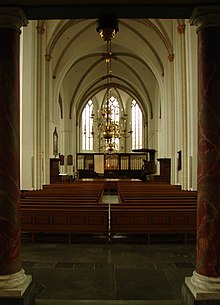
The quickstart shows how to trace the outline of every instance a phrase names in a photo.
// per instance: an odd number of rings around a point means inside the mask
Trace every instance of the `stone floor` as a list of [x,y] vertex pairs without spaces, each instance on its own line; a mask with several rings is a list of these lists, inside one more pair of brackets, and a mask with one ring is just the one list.
[[111,245],[100,238],[85,237],[85,240],[75,238],[75,242],[71,244],[54,242],[39,242],[34,244],[27,242],[22,244],[22,255],[23,267],[27,274],[32,274],[34,282],[37,288],[37,305],[85,305],[89,304],[94,305],[120,305],[124,304],[131,305],[142,305],[146,304],[159,305],[164,304],[175,305],[180,304],[181,296],[181,286],[186,276],[191,276],[195,266],[195,245],[193,242],[189,244],[185,244],[175,241],[171,242],[166,239],[163,242],[147,245],[144,239],[135,236],[131,237],[115,236]]

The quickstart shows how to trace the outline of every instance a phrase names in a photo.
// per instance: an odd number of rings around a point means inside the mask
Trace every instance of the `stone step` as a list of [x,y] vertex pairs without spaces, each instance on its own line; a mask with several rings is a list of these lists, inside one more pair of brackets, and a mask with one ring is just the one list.
[[36,301],[36,305],[181,305],[181,300],[67,300],[41,299],[37,299]]

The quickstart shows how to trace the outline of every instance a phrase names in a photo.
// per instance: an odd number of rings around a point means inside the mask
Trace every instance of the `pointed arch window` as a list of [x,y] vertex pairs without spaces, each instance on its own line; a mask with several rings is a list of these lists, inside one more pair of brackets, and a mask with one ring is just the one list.
[[114,121],[119,123],[119,111],[120,113],[119,103],[117,99],[113,96],[111,96],[109,100],[109,104],[111,111],[111,119]]
[[[118,124],[119,126],[120,122],[120,109],[118,100],[113,96],[112,95],[109,99],[109,105],[111,112],[111,120]],[[114,146],[114,150],[117,151],[119,150],[119,138],[113,138]]]
[[142,148],[143,138],[143,117],[141,108],[135,100],[133,100],[131,104],[131,109],[132,127],[132,149],[138,149]]
[[93,150],[93,143],[92,130],[93,122],[91,116],[93,112],[93,104],[92,100],[89,100],[83,110],[82,115],[82,150],[85,151],[89,151]]

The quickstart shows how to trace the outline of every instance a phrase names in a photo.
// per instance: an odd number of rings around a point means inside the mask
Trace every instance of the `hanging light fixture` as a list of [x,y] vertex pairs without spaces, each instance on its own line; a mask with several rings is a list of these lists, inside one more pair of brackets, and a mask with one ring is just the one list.
[[[111,94],[111,86],[112,68],[111,64],[112,58],[111,42],[114,37],[119,30],[118,24],[118,20],[111,16],[106,16],[101,18],[97,22],[97,27],[96,29],[99,33],[101,37],[106,43],[106,55],[105,59],[106,65],[106,82],[107,80],[106,87],[107,89],[105,97],[106,101],[105,105],[101,111],[101,115],[98,117],[97,121],[99,137],[100,139],[104,139],[106,145],[105,150],[110,153],[116,149],[116,139],[120,139],[122,136],[126,138],[126,115],[122,118],[123,122],[122,126],[120,126],[120,123],[114,119],[112,102],[110,104]],[[132,132],[133,131],[129,130],[129,137]],[[92,118],[94,119],[94,114],[92,114]],[[94,136],[94,131],[92,131],[92,135]]]
[[98,31],[100,35],[103,40],[108,42],[112,40],[115,36],[119,30],[118,21],[115,17],[111,16],[103,16],[105,17],[100,17],[98,21],[97,22],[97,29],[96,27],[97,33]]

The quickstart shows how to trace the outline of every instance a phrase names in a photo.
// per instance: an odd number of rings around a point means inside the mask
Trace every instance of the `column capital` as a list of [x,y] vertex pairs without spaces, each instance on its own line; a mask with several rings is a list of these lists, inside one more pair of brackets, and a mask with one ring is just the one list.
[[52,58],[50,54],[45,54],[45,59],[47,62],[51,62],[50,61]]
[[177,30],[178,34],[183,35],[181,34],[185,34],[185,32],[186,26],[184,22],[183,24],[179,24],[177,27]]
[[191,25],[193,25],[197,26],[197,32],[198,32],[203,29],[209,27],[220,27],[220,8],[219,4],[218,6],[211,5],[213,6],[199,6],[195,8],[189,21]]
[[27,26],[28,22],[28,21],[24,13],[21,8],[17,7],[1,7],[0,10],[0,28],[10,28],[20,32],[21,27],[26,26]]
[[174,60],[174,54],[172,53],[168,55],[168,58],[170,62],[173,62]]

